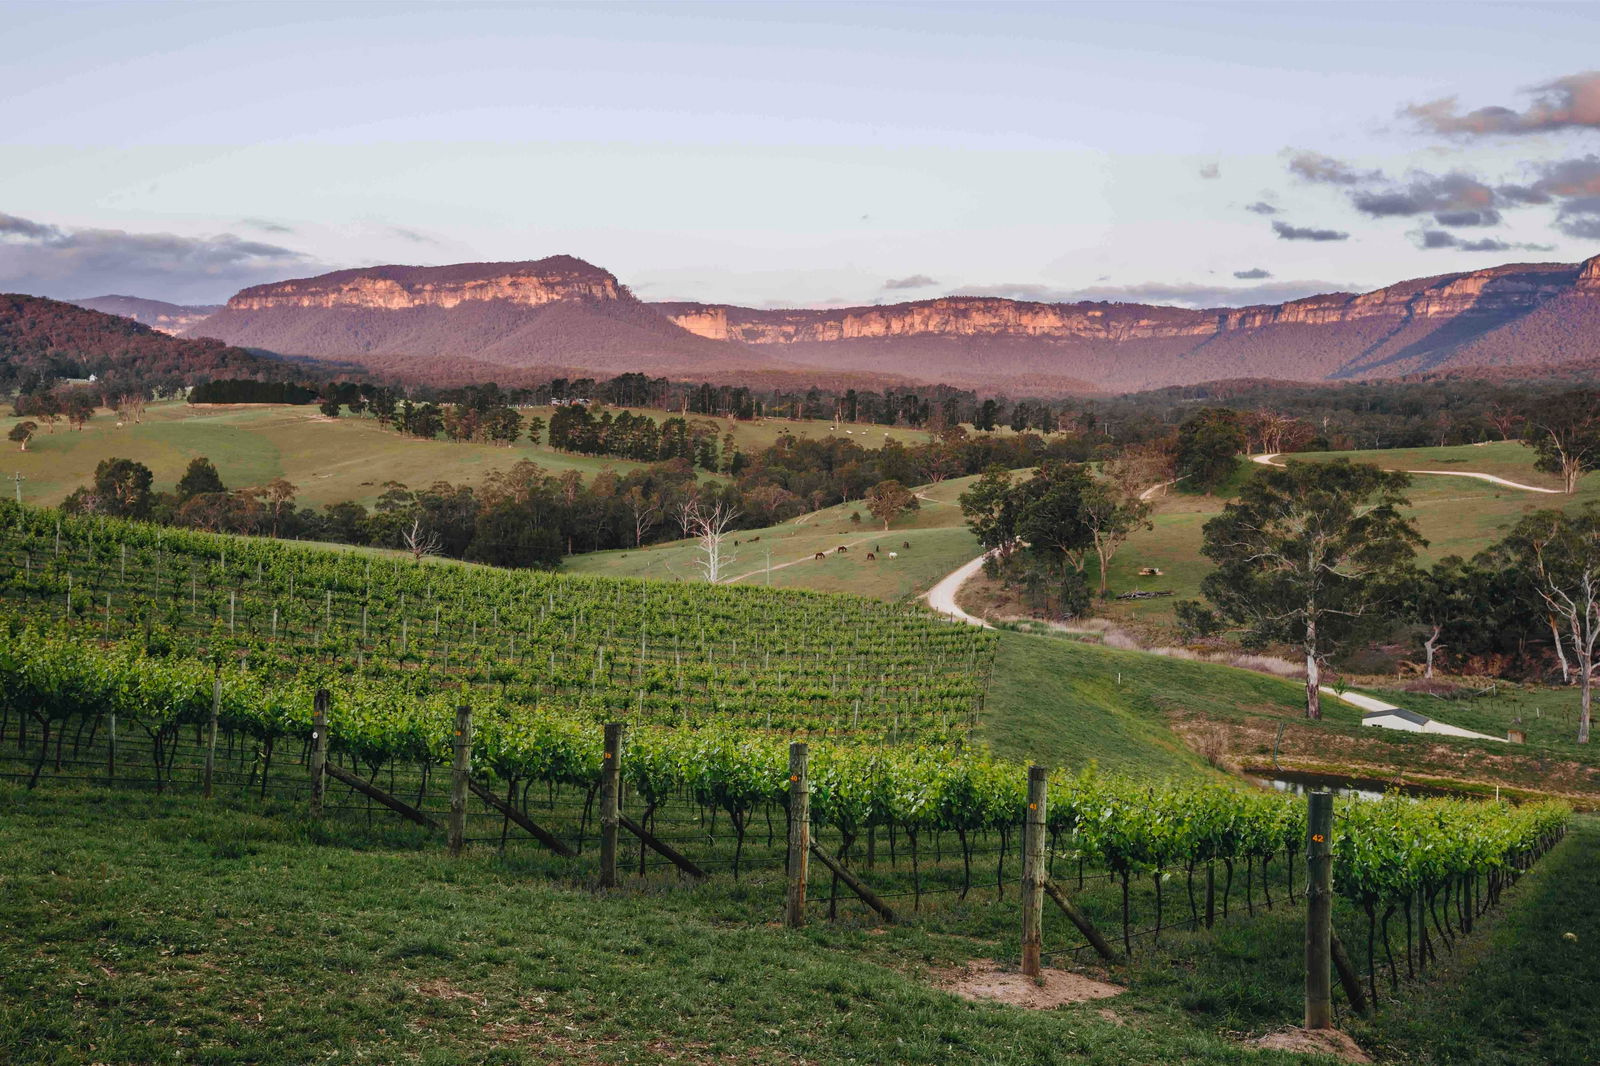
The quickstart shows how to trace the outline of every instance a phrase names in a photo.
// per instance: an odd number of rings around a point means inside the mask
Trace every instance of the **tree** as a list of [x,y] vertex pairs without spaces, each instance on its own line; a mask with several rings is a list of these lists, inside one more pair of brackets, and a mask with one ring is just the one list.
[[322,400],[319,404],[319,410],[324,416],[332,418],[338,417],[340,413],[341,405],[336,397],[329,397]]
[[1081,516],[1090,533],[1099,568],[1099,595],[1103,598],[1109,594],[1107,577],[1110,561],[1134,530],[1153,528],[1147,518],[1153,506],[1142,496],[1151,483],[1152,476],[1148,473],[1153,467],[1148,455],[1139,454],[1124,460],[1115,460],[1102,465],[1103,478],[1089,482],[1081,491]]
[[1320,720],[1320,672],[1325,660],[1356,635],[1376,609],[1392,600],[1422,538],[1398,509],[1406,504],[1407,475],[1341,460],[1330,464],[1291,463],[1285,468],[1263,470],[1245,486],[1239,498],[1204,526],[1202,552],[1218,565],[1202,582],[1202,592],[1232,621],[1247,625],[1253,642],[1283,641],[1300,645],[1306,664],[1306,717]]
[[1551,626],[1559,646],[1563,641],[1576,664],[1581,690],[1577,743],[1589,743],[1593,685],[1600,640],[1600,509],[1592,502],[1574,514],[1544,509],[1524,517],[1500,545],[1519,562],[1538,595],[1560,627]]
[[96,408],[93,398],[86,392],[81,389],[68,394],[64,404],[64,410],[69,422],[77,431],[81,432],[83,427],[94,415]]
[[19,444],[22,451],[27,451],[28,442],[35,434],[38,428],[37,423],[30,421],[22,421],[13,426],[8,435],[8,439]]
[[286,511],[291,517],[294,512],[294,504],[297,487],[282,477],[270,480],[262,491],[266,501],[271,520],[271,536],[278,536],[280,523]]
[[1016,535],[1034,550],[1058,556],[1070,563],[1073,568],[1081,571],[1086,553],[1095,541],[1085,513],[1085,493],[1092,489],[1093,479],[1085,465],[1051,460],[1040,464],[1029,479],[1016,485]]
[[441,541],[439,534],[425,527],[421,517],[417,515],[408,527],[403,528],[401,532],[401,542],[404,549],[411,554],[414,562],[419,562],[426,557],[436,556],[440,553]]
[[152,473],[144,464],[127,459],[111,458],[101,461],[96,467],[92,492],[99,502],[99,513],[130,518],[145,518],[150,513]]
[[876,518],[883,522],[883,529],[887,530],[892,520],[905,512],[919,509],[920,505],[914,493],[897,480],[890,479],[877,483],[868,490],[865,499],[869,511]]
[[1566,493],[1573,494],[1582,475],[1600,466],[1600,391],[1581,389],[1560,394],[1541,402],[1535,411],[1530,411],[1523,426],[1523,442],[1533,447],[1537,454],[1536,469],[1561,475]]
[[468,560],[506,567],[551,569],[559,564],[562,554],[561,537],[555,529],[537,525],[531,512],[526,507],[507,501],[489,509],[479,516],[474,537],[465,554]]
[[711,584],[719,583],[725,565],[736,560],[737,556],[725,556],[723,543],[730,528],[740,514],[739,510],[724,501],[709,502],[693,501],[684,505],[682,511],[684,527],[698,543],[699,554],[694,564]]
[[633,521],[635,537],[635,548],[641,547],[643,536],[653,528],[660,516],[659,500],[647,494],[643,487],[634,484],[624,493],[623,499]]
[[1430,570],[1417,570],[1406,573],[1402,599],[1407,613],[1422,629],[1420,642],[1424,653],[1424,678],[1433,678],[1437,653],[1448,646],[1452,628],[1461,628],[1464,621],[1481,615],[1491,608],[1477,601],[1479,571],[1459,556],[1449,556],[1435,564]]
[[1011,472],[995,463],[957,499],[966,518],[966,525],[978,539],[978,546],[1005,561],[1016,549],[1016,505],[1018,501],[1012,492]]
[[226,492],[226,488],[215,466],[205,457],[196,457],[189,464],[184,474],[176,485],[177,500],[181,505],[197,495]]
[[1239,467],[1239,455],[1245,448],[1245,437],[1239,415],[1229,408],[1213,407],[1200,410],[1183,422],[1178,429],[1174,461],[1175,474],[1187,483],[1188,488],[1208,493],[1226,482]]

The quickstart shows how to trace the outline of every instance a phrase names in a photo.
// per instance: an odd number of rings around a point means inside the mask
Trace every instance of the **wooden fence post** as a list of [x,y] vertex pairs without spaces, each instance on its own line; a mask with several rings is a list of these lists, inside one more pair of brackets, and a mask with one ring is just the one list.
[[1047,771],[1041,766],[1031,766],[1028,771],[1027,802],[1024,825],[1023,847],[1022,922],[1021,939],[1022,973],[1037,978],[1041,972],[1043,899],[1046,878],[1045,847],[1045,831],[1047,792]]
[[793,742],[790,746],[789,775],[789,814],[787,871],[788,881],[785,910],[785,925],[790,928],[799,928],[804,925],[809,862],[810,838],[808,759],[808,745],[804,742]]
[[[323,803],[326,784],[325,771],[328,745],[327,728],[327,716],[330,699],[328,691],[320,688],[316,691],[314,701],[311,764],[311,816],[319,819],[323,814]],[[265,785],[265,770],[263,770],[263,789]]]
[[108,760],[108,784],[114,783],[118,750],[117,719],[115,712],[110,713],[110,730]]
[[623,725],[619,723],[609,723],[604,726],[604,745],[600,788],[601,866],[600,887],[613,888],[618,884],[617,871],[620,794],[620,768]]
[[1307,891],[1307,921],[1305,939],[1305,987],[1304,1026],[1308,1029],[1332,1029],[1331,970],[1332,853],[1331,848],[1332,816],[1332,794],[1328,792],[1308,793],[1308,823],[1306,849],[1308,868]]
[[453,743],[453,761],[449,804],[448,841],[449,855],[458,858],[464,849],[472,728],[470,707],[462,705],[456,709]]
[[204,797],[210,799],[213,795],[213,781],[215,761],[215,754],[222,685],[219,672],[214,678],[213,695],[208,726],[207,747],[204,766]]

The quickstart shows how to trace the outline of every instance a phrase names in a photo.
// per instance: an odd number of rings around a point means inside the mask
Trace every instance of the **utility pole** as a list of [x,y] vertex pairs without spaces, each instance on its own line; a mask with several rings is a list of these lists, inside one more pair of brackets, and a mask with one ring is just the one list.
[[22,482],[26,480],[20,472],[16,472],[13,478],[15,486],[15,498],[18,505],[22,504]]

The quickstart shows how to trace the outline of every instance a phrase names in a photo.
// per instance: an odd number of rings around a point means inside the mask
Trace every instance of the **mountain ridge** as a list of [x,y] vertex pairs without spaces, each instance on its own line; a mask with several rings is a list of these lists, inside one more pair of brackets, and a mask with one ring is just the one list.
[[753,309],[730,304],[641,301],[610,272],[573,256],[514,262],[358,268],[245,288],[216,313],[186,332],[291,355],[352,359],[377,369],[467,361],[529,372],[545,367],[610,372],[632,370],[690,378],[741,370],[791,376],[852,374],[977,388],[1057,392],[1124,391],[1245,376],[1304,381],[1385,378],[1472,367],[1543,366],[1600,358],[1600,255],[1579,263],[1521,263],[1408,279],[1365,293],[1330,292],[1276,304],[1204,309],[1097,301],[1057,303],[962,295],[840,309]]

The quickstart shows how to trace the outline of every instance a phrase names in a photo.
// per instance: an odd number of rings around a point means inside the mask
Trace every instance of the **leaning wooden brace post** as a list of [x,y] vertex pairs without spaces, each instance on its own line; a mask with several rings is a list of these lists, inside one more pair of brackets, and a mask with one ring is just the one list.
[[326,777],[325,771],[328,745],[327,726],[327,716],[330,699],[327,689],[318,689],[315,694],[312,722],[311,781],[311,815],[315,818],[322,817]]
[[418,824],[434,830],[440,828],[435,821],[413,807],[370,784],[357,775],[341,768],[335,763],[327,763],[324,770],[328,776],[362,794],[381,803],[397,813]]
[[208,727],[207,744],[204,767],[203,790],[205,798],[211,798],[213,794],[213,781],[215,761],[215,754],[222,685],[219,671],[214,678],[212,700]]
[[618,884],[617,871],[620,794],[620,766],[623,726],[619,723],[607,723],[605,727],[600,790],[601,866],[600,883],[602,888],[612,888]]
[[1046,770],[1039,766],[1031,766],[1028,771],[1027,802],[1025,813],[1023,841],[1022,922],[1021,934],[1022,973],[1037,978],[1041,972],[1042,938],[1042,924],[1045,875],[1045,831],[1047,792]]
[[1366,993],[1362,986],[1360,977],[1348,955],[1344,946],[1330,922],[1330,950],[1332,959],[1342,987],[1354,1011],[1365,1014],[1368,1006]]
[[887,922],[895,923],[899,920],[892,908],[840,863],[830,856],[813,840],[810,845],[810,851],[855,894]]
[[789,775],[789,813],[787,869],[788,883],[785,908],[785,926],[798,929],[804,925],[809,861],[810,831],[808,761],[808,748],[806,742],[795,742],[790,744]]
[[555,836],[532,821],[520,810],[506,802],[475,780],[470,780],[469,786],[473,794],[487,805],[501,813],[557,854],[566,858],[575,858],[576,854],[573,850]]
[[1306,848],[1308,867],[1307,890],[1307,920],[1305,938],[1305,987],[1304,1026],[1308,1029],[1332,1029],[1331,968],[1332,851],[1331,846],[1332,816],[1332,794],[1327,792],[1313,792],[1308,795],[1308,822]]
[[470,706],[459,706],[456,710],[454,732],[454,745],[448,821],[448,849],[451,857],[459,857],[464,848],[468,789],[470,770],[471,732],[472,728]]
[[1103,959],[1114,962],[1120,956],[1094,924],[1054,883],[1047,880],[1043,886],[1045,892],[1067,916],[1085,937]]

